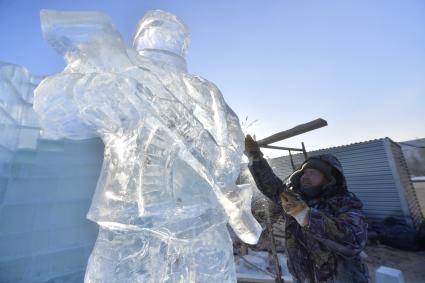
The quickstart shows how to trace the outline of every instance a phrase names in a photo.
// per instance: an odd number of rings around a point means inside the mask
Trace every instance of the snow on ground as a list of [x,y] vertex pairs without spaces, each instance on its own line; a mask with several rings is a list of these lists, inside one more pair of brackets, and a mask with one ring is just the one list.
[[[255,251],[249,250],[248,254],[244,256],[235,256],[236,268],[238,282],[275,282],[275,277],[274,272],[272,268],[274,266],[272,262],[269,261],[267,252],[259,251]],[[292,276],[290,274],[286,265],[286,257],[282,254],[278,254],[280,264],[283,276],[284,282],[293,282]]]
[[416,177],[412,177],[411,180],[411,181],[416,182],[425,182],[425,176],[414,176]]
[[406,251],[393,248],[383,245],[372,245],[366,247],[365,251],[368,257],[366,260],[371,278],[371,282],[375,282],[375,273],[377,268],[384,266],[401,270],[406,283],[425,283],[425,270],[424,266],[425,260],[425,251]]

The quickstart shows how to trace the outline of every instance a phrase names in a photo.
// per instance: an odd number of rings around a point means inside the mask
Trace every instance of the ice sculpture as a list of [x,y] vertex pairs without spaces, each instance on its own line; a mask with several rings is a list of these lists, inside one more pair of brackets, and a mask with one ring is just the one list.
[[35,92],[35,109],[39,116],[44,130],[59,137],[81,139],[97,136],[101,137],[105,145],[104,162],[88,217],[99,224],[99,235],[87,267],[85,282],[236,282],[231,242],[226,226],[227,221],[242,240],[251,244],[256,243],[261,232],[261,227],[252,216],[250,208],[251,188],[236,186],[243,146],[243,136],[237,116],[226,104],[219,90],[211,82],[187,73],[185,55],[189,41],[187,28],[175,15],[161,11],[148,11],[138,25],[134,38],[134,48],[128,48],[105,14],[94,12],[41,11],[42,32],[50,45],[64,56],[67,66],[63,72],[43,80]]

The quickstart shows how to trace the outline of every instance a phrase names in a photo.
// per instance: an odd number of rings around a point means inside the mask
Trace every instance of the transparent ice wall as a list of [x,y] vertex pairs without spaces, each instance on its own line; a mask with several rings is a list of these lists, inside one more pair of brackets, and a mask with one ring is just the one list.
[[85,216],[89,208],[101,167],[103,156],[103,143],[98,139],[79,141],[49,140],[39,135],[40,129],[33,107],[33,91],[41,79],[29,73],[24,67],[5,63],[0,63],[0,206],[0,283],[19,283],[23,282],[42,283],[50,280],[60,282],[82,282],[88,258],[92,250],[98,231],[97,225],[87,220]]
[[3,201],[7,186],[7,180],[10,174],[10,164],[14,154],[17,149],[33,149],[36,145],[40,130],[35,112],[32,108],[33,91],[41,79],[32,75],[23,67],[3,62],[0,62],[0,157],[0,208]]
[[40,81],[40,77],[31,75],[28,70],[23,67],[11,64],[0,62],[0,132],[1,130],[0,140],[1,160],[7,160],[7,154],[14,151],[18,148],[35,148],[40,129],[35,112],[32,108],[33,98],[33,91]]
[[243,137],[238,118],[225,102],[219,90],[211,82],[188,73],[184,57],[188,43],[188,33],[184,24],[174,15],[161,11],[150,11],[143,17],[136,30],[133,49],[128,49],[106,15],[94,12],[69,12],[41,11],[43,34],[52,47],[64,56],[67,66],[63,72],[43,80],[35,92],[35,109],[45,130],[58,137],[81,139],[98,136],[105,144],[104,163],[88,217],[100,225],[100,232],[89,262],[85,282],[236,282],[231,242],[226,226],[227,221],[239,237],[246,242],[255,244],[262,230],[250,212],[251,188],[236,186],[243,146]]

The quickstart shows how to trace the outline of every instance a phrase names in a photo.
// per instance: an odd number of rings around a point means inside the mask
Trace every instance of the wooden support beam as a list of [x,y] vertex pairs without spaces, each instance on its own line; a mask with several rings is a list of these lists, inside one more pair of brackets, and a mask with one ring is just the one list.
[[275,275],[275,282],[278,283],[284,283],[284,281],[282,278],[282,272],[279,260],[277,253],[276,246],[273,234],[273,229],[271,221],[270,210],[270,204],[268,200],[267,201],[266,199],[265,204],[266,225],[268,232],[269,236],[270,244],[269,254],[271,254],[271,258],[274,265]]
[[298,151],[302,152],[303,150],[304,149],[295,148],[285,147],[275,146],[265,145],[261,145],[259,146],[263,148],[276,149],[284,150],[293,151]]
[[291,129],[274,134],[261,140],[257,141],[257,144],[261,146],[270,144],[279,141],[292,137],[311,131],[328,125],[326,120],[320,118],[304,124],[302,124],[297,126]]

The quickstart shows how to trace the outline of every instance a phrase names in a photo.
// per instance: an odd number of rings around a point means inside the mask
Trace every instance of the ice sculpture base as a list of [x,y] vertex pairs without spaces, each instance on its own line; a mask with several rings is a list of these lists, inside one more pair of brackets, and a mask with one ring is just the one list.
[[167,239],[162,235],[149,231],[116,230],[105,227],[100,227],[98,238],[89,260],[88,269],[86,273],[85,282],[95,283],[122,282],[153,282],[234,282],[235,276],[235,270],[232,250],[232,243],[225,224],[220,224],[210,228],[195,238],[188,240]]

